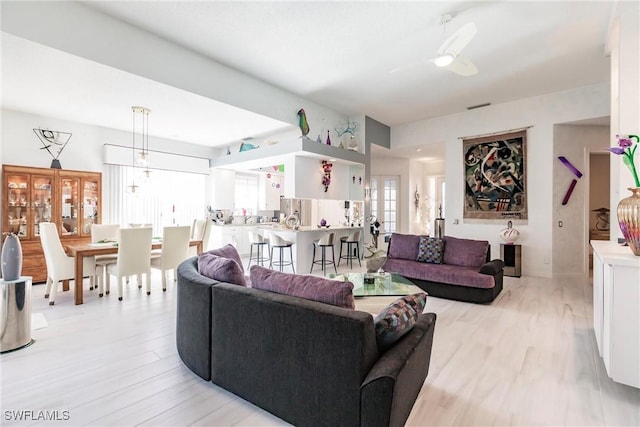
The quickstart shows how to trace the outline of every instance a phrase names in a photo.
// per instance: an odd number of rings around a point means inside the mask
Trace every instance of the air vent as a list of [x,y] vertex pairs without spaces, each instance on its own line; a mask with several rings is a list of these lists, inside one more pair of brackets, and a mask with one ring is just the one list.
[[491,103],[489,102],[485,103],[472,106],[467,107],[468,110],[470,110],[485,107],[491,105]]

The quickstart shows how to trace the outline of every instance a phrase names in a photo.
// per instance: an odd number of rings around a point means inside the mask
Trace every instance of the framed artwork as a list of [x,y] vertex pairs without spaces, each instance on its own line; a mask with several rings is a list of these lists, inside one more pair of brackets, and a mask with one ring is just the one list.
[[521,131],[470,139],[463,139],[465,196],[463,218],[468,219],[527,219],[526,162],[526,130]]

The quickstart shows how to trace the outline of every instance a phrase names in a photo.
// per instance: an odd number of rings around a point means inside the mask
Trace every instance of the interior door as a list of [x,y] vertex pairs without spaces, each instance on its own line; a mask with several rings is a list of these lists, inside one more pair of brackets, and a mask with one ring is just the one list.
[[386,236],[399,231],[399,213],[398,209],[399,205],[399,192],[400,176],[371,176],[371,212],[381,224],[381,232]]

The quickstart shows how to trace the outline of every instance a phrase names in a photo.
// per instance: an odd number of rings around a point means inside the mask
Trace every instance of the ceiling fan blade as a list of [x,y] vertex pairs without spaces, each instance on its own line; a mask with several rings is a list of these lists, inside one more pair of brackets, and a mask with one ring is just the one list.
[[424,65],[428,63],[433,60],[428,59],[425,59],[421,60],[412,62],[396,67],[389,71],[390,74],[401,72]]
[[474,23],[470,22],[463,26],[445,40],[438,50],[439,54],[451,53],[458,55],[462,50],[474,37],[477,32],[477,27]]
[[474,75],[478,73],[478,68],[467,58],[459,55],[458,54],[449,66],[443,67],[459,75],[464,76],[469,76]]

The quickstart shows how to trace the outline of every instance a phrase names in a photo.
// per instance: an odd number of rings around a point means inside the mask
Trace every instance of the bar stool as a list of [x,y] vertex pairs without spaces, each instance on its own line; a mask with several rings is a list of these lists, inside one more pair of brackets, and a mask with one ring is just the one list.
[[[341,245],[340,246],[340,254],[338,264],[339,267],[340,263],[340,259],[346,259],[351,264],[351,268],[353,268],[353,259],[357,259],[360,266],[361,266],[360,259],[359,247],[360,235],[360,230],[357,230],[345,237],[340,238]],[[343,256],[342,253],[343,244],[347,244],[347,254]],[[355,244],[355,252],[353,249]]]
[[[270,243],[270,261],[269,268],[272,269],[274,265],[278,266],[280,271],[283,272],[283,266],[287,265],[291,265],[294,274],[295,270],[293,263],[292,242],[286,241],[279,236],[272,232],[269,239]],[[283,258],[284,249],[288,247],[290,250],[290,261],[285,261]],[[279,248],[279,259],[274,262],[273,258],[273,254],[274,248]]]
[[[269,239],[264,238],[260,233],[252,231],[248,232],[250,247],[250,255],[249,262],[247,267],[248,269],[251,265],[252,260],[255,260],[256,264],[263,266],[265,261],[270,261],[270,258],[263,256],[264,252],[264,246],[267,245],[267,254],[269,254]],[[253,255],[253,249],[256,245],[257,252],[255,258]]]
[[[326,275],[326,265],[331,263],[334,267],[334,270],[337,272],[335,261],[334,252],[334,233],[329,233],[320,239],[313,242],[313,250],[312,263],[310,271],[310,275],[312,272],[314,264],[320,264],[324,275]],[[326,249],[330,247],[331,248],[332,256],[332,260],[327,260],[326,253]],[[318,246],[321,250],[321,260],[316,260],[316,249]]]

